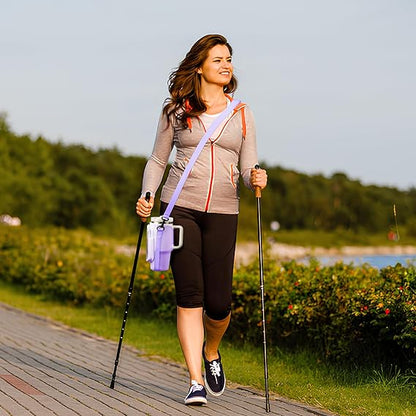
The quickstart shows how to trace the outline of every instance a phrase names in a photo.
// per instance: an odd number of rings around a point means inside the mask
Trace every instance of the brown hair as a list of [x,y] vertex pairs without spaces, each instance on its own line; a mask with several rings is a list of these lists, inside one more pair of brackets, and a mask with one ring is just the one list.
[[[217,45],[226,45],[229,51],[232,56],[232,48],[224,36],[217,34],[210,34],[202,37],[193,45],[180,64],[178,68],[171,73],[168,80],[168,88],[170,95],[166,102],[163,109],[163,113],[168,117],[173,113],[177,113],[180,120],[185,129],[187,125],[187,118],[197,116],[206,111],[207,108],[200,95],[200,74],[197,73],[197,69],[200,68],[208,56],[209,50]],[[237,80],[233,74],[230,83],[224,86],[224,93],[233,93],[237,87]]]

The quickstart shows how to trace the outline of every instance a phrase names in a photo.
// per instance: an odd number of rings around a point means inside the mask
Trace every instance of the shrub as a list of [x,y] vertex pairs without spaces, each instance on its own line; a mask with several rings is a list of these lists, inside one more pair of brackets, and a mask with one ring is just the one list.
[[[350,359],[391,363],[413,368],[416,364],[416,268],[399,265],[379,270],[367,266],[355,267],[341,263],[325,267],[314,261],[307,265],[290,262],[279,265],[272,261],[265,261],[265,286],[267,333],[269,345],[293,347],[307,347],[320,353],[323,360],[346,361]],[[60,229],[35,230],[0,226],[0,279],[21,285],[29,291],[77,304],[105,305],[123,309],[132,268],[132,257],[117,253],[117,243],[97,238],[87,231],[71,231]],[[226,336],[232,339],[260,345],[262,341],[259,278],[257,264],[253,263],[237,270],[234,277],[232,322]],[[165,319],[175,319],[175,292],[171,272],[152,272],[142,258],[137,268],[132,306],[132,310],[153,314]]]
[[[367,266],[359,267],[338,263],[333,266],[322,267],[316,262],[306,265],[289,262],[279,266],[269,266],[265,272],[266,278],[265,290],[266,294],[266,324],[270,343],[278,345],[311,347],[320,352],[324,360],[347,360],[353,357],[357,360],[385,360],[410,366],[416,366],[416,270],[398,265],[379,270]],[[238,270],[235,276],[233,319],[231,335],[236,339],[259,342],[261,319],[258,278],[253,278],[256,272],[252,266]]]

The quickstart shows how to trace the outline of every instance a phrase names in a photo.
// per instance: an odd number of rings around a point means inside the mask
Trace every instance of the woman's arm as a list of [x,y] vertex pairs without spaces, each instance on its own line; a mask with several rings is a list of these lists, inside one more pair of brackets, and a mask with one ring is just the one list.
[[242,144],[240,156],[240,168],[244,183],[247,187],[253,190],[257,186],[263,189],[267,183],[267,172],[263,169],[255,169],[254,167],[258,164],[257,147],[255,121],[253,114],[249,107],[245,107],[246,115],[246,136]]
[[245,186],[252,189],[250,180],[251,170],[258,162],[257,151],[256,134],[256,130],[254,117],[252,111],[247,105],[244,110],[245,111],[246,127],[246,135],[242,142],[240,153],[240,160],[239,160],[241,175],[243,179]]
[[[162,112],[158,125],[155,142],[151,156],[146,164],[143,175],[141,195],[136,204],[136,213],[141,217],[149,217],[153,207],[154,201],[154,197],[161,183],[173,146],[173,140],[174,130],[172,122],[168,123],[167,117]],[[149,202],[145,201],[145,194],[150,191],[151,197]]]

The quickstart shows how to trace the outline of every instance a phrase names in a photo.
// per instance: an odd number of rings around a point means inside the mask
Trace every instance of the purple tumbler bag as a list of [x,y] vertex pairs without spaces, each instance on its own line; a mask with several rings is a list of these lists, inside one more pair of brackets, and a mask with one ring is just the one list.
[[[146,259],[150,264],[151,270],[158,271],[164,271],[169,269],[171,250],[181,248],[183,242],[183,228],[179,225],[173,225],[173,218],[169,218],[167,222],[161,217],[152,217],[150,222],[147,227],[147,255]],[[178,244],[174,245],[174,229],[178,230]]]

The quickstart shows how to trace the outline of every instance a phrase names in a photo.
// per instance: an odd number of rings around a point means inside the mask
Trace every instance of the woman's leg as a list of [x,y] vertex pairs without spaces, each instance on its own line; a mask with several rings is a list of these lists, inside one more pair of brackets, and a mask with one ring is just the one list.
[[[204,293],[203,276],[201,257],[202,244],[200,228],[198,224],[198,213],[184,208],[175,207],[171,214],[175,219],[175,224],[182,226],[184,231],[184,240],[183,245],[180,249],[172,251],[171,260],[171,266],[175,283],[177,310],[177,331],[180,344],[189,373],[190,381],[194,380],[203,385],[202,370],[202,359],[201,354],[204,337],[203,316],[203,297]],[[165,208],[165,204],[162,204],[162,212]]]
[[206,338],[205,349],[204,349],[206,360],[211,361],[219,358],[218,351],[221,340],[229,325],[231,314],[232,286],[232,280],[234,264],[235,243],[238,219],[237,215],[221,214],[207,214],[204,220],[202,237],[203,241],[204,293],[204,323]]
[[214,320],[210,318],[204,313],[203,317],[204,319],[205,334],[206,338],[204,353],[207,360],[211,361],[215,360],[219,358],[218,351],[221,340],[227,329],[230,321],[231,313],[229,313],[227,317],[221,320]]
[[203,385],[204,383],[202,375],[202,363],[201,354],[204,336],[203,317],[203,308],[185,308],[177,306],[177,330],[180,343],[188,370],[189,371],[190,381],[194,380]]
[[204,218],[202,237],[203,241],[204,299],[204,321],[206,340],[203,353],[206,388],[213,396],[219,396],[225,391],[226,380],[219,350],[220,343],[229,325],[231,314],[232,290],[232,282],[237,224],[237,215],[223,214],[207,214]]

